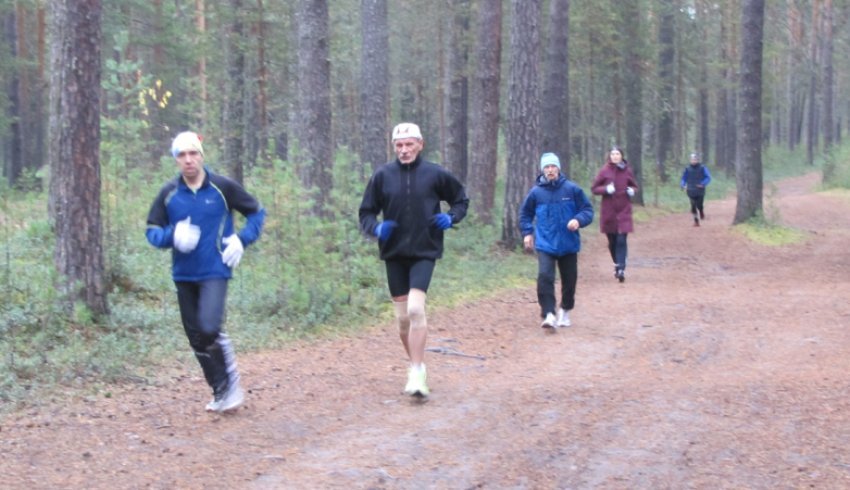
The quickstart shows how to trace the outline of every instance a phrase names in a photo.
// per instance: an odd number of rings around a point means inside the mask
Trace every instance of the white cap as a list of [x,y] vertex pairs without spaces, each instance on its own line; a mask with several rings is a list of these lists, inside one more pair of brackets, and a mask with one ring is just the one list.
[[392,142],[398,139],[409,138],[413,138],[422,139],[422,135],[419,126],[415,124],[411,123],[401,123],[396,125],[392,133]]
[[171,152],[174,158],[177,158],[177,156],[180,152],[190,150],[197,150],[202,156],[204,152],[201,141],[202,138],[196,133],[189,131],[178,134],[173,141],[171,147]]

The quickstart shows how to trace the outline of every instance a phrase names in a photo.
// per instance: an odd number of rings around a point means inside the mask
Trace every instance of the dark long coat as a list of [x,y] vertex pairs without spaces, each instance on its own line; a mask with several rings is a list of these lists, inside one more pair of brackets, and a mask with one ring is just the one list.
[[[605,164],[598,173],[591,186],[592,194],[601,196],[600,229],[602,233],[629,233],[634,231],[632,216],[632,206],[631,199],[627,193],[627,187],[631,187],[637,191],[637,184],[635,176],[627,162],[623,161],[625,165],[621,168],[612,163]],[[606,190],[607,184],[614,182],[615,190],[614,194],[608,194]]]

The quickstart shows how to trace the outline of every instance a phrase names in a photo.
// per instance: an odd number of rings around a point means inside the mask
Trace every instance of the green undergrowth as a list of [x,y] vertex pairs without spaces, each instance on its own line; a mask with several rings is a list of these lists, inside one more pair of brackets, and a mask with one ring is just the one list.
[[751,241],[762,245],[775,247],[802,243],[809,239],[809,233],[789,227],[768,222],[763,219],[755,219],[741,224],[735,225],[733,229]]

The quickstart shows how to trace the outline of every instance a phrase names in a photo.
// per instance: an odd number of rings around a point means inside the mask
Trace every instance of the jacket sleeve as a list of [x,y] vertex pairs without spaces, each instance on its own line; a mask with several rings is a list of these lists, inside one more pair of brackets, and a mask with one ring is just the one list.
[[680,181],[680,187],[686,187],[687,183],[687,180],[688,168],[686,167],[683,172]]
[[531,234],[534,232],[534,228],[533,224],[535,215],[536,205],[536,200],[534,194],[534,188],[531,189],[525,198],[520,208],[519,225],[520,232],[523,237]]
[[635,191],[636,193],[639,189],[636,178],[631,168],[629,166],[628,171],[628,186],[632,187]]
[[379,197],[379,192],[381,177],[377,171],[370,179],[364,192],[359,209],[359,222],[361,231],[370,237],[374,236],[374,231],[378,224],[378,215],[381,211],[382,207]]
[[146,237],[148,242],[153,246],[159,248],[171,248],[173,245],[173,237],[174,227],[169,221],[166,205],[167,196],[171,188],[167,185],[161,189],[151,205],[147,218]]
[[594,216],[594,210],[592,204],[587,197],[582,189],[578,186],[576,186],[576,190],[574,194],[574,201],[576,205],[577,212],[574,218],[578,220],[581,227],[586,227],[592,223]]
[[227,179],[223,181],[223,186],[225,190],[225,198],[230,208],[237,211],[246,218],[245,226],[236,233],[241,241],[246,246],[258,240],[261,234],[264,224],[266,212],[257,199],[249,193],[238,183],[230,179]]
[[456,224],[463,220],[467,213],[469,203],[469,199],[466,194],[464,187],[458,179],[448,172],[444,170],[443,184],[441,187],[441,194],[440,198],[448,203],[450,207],[447,213],[451,216],[452,224]]
[[606,189],[607,183],[604,181],[606,180],[604,172],[601,169],[597,174],[591,185],[591,193],[595,195],[603,195],[607,194]]

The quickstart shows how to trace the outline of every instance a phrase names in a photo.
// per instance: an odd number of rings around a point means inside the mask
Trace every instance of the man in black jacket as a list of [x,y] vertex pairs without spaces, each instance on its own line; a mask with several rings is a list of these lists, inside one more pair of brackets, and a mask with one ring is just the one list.
[[[411,123],[400,123],[392,131],[392,141],[396,159],[378,168],[369,180],[359,210],[360,227],[364,232],[378,239],[381,259],[385,261],[388,284],[393,303],[401,340],[410,361],[405,393],[422,398],[429,395],[424,358],[427,330],[425,311],[426,294],[437,259],[442,256],[444,231],[458,223],[465,217],[469,202],[462,184],[444,168],[421,157],[424,143],[419,126]],[[441,200],[450,204],[447,212],[441,212]],[[383,221],[377,220],[380,213]]]

